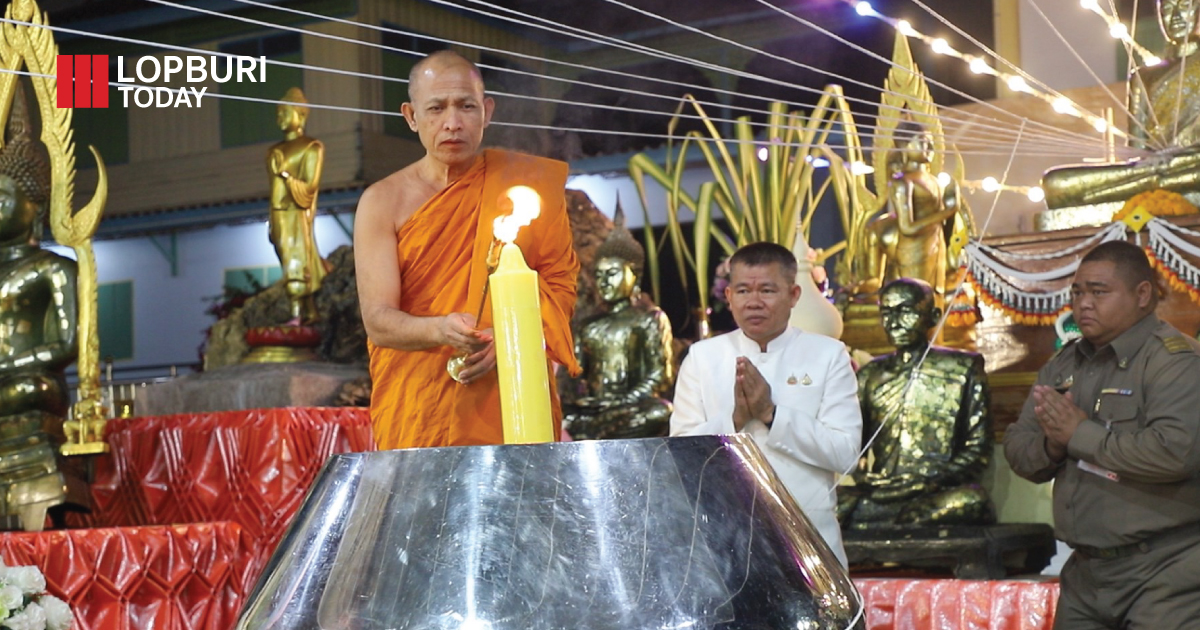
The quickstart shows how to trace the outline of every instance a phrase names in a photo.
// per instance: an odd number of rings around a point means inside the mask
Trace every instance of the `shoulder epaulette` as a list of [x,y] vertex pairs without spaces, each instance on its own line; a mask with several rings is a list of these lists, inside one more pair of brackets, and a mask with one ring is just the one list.
[[1162,342],[1168,353],[1173,354],[1195,351],[1192,341],[1181,335],[1176,335],[1168,337],[1162,338]]
[[1069,348],[1072,348],[1082,337],[1075,337],[1065,342],[1050,358],[1051,361],[1057,358],[1061,354]]

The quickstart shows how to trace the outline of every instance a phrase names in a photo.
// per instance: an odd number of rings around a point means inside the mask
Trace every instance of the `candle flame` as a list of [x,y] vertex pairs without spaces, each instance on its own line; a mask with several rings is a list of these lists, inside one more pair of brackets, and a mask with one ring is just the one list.
[[540,215],[541,198],[535,190],[526,186],[515,186],[507,190],[505,194],[513,203],[513,212],[509,215],[498,217],[493,223],[493,233],[495,238],[505,243],[510,243],[515,240],[520,228],[528,225]]

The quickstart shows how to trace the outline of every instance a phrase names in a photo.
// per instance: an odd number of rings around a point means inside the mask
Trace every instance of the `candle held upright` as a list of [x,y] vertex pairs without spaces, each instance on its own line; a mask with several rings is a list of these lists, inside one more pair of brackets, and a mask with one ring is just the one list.
[[551,411],[548,372],[540,306],[538,274],[527,266],[520,248],[514,243],[506,243],[501,251],[499,265],[490,278],[493,313],[493,321],[504,438],[505,444],[551,442],[555,440]]

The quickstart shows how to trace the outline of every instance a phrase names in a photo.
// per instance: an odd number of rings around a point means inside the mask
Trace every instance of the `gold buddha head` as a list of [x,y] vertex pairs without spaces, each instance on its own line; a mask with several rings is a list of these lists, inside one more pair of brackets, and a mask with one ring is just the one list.
[[914,121],[905,120],[896,127],[893,135],[894,149],[890,160],[904,164],[911,163],[928,164],[933,161],[934,144],[932,136],[924,126]]
[[1200,40],[1200,34],[1196,31],[1200,23],[1200,0],[1158,0],[1158,14],[1160,26],[1168,41],[1176,45],[1181,45],[1187,42],[1196,43]]
[[618,200],[617,206],[614,216],[614,225],[607,238],[597,249],[595,275],[599,296],[604,303],[612,303],[627,299],[639,291],[639,282],[644,262],[644,250],[625,226],[625,216]]
[[6,126],[7,142],[0,151],[0,243],[11,244],[27,241],[35,243],[40,239],[40,230],[35,229],[41,225],[48,203],[51,184],[50,164],[44,148],[31,137],[31,128],[23,90],[19,81],[13,97],[13,104]]
[[307,106],[308,102],[301,89],[297,87],[291,87],[282,98],[282,102],[277,107],[277,123],[282,131],[303,130],[307,119],[311,109]]
[[922,280],[911,278],[901,278],[885,284],[880,294],[880,314],[883,327],[891,344],[900,349],[927,343],[929,332],[936,324],[941,314],[941,309],[937,307],[933,288],[930,284]]

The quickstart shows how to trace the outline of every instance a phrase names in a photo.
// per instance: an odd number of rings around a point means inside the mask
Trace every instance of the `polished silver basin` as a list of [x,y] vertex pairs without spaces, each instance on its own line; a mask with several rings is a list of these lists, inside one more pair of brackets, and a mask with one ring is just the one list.
[[848,575],[777,479],[753,441],[744,435],[422,449],[336,455],[328,462],[248,600],[236,627],[249,630],[435,630],[845,629],[861,627],[861,603]]

